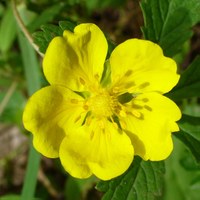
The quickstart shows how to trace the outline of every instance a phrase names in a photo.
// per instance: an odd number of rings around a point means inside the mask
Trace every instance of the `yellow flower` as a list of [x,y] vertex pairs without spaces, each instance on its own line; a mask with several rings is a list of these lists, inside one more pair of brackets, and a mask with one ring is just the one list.
[[86,178],[94,174],[100,179],[107,180],[120,175],[127,170],[133,160],[134,155],[138,155],[145,160],[150,160],[155,161],[162,160],[169,156],[173,148],[171,132],[180,130],[175,122],[181,118],[181,112],[174,102],[162,95],[172,89],[178,82],[179,76],[176,72],[177,68],[176,63],[171,59],[164,56],[160,47],[152,42],[138,39],[130,39],[117,46],[112,53],[109,59],[105,63],[108,47],[108,45],[105,37],[101,30],[94,24],[82,24],[75,27],[74,33],[65,30],[62,37],[56,37],[50,42],[43,61],[43,68],[45,76],[50,85],[37,91],[29,100],[24,111],[23,120],[25,128],[33,133],[34,138],[33,141],[34,147],[46,157],[55,158],[59,157],[64,168],[68,172],[73,176],[79,178]]

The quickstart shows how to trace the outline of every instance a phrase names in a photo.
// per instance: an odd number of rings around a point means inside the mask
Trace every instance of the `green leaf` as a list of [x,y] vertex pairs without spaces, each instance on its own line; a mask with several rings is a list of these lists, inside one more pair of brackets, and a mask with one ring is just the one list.
[[[1,197],[0,196],[0,200],[20,200],[21,199],[19,195],[11,194],[7,195],[5,195]],[[35,198],[31,199],[34,200],[39,200],[41,199]]]
[[192,63],[183,73],[180,78],[179,83],[173,89],[170,93],[167,94],[168,97],[174,100],[181,100],[185,98],[198,97],[200,97],[200,60],[200,56],[198,56]]
[[187,115],[183,115],[181,120],[177,123],[179,123],[179,127],[180,127],[182,131],[186,132],[191,136],[197,140],[199,140],[200,142],[200,117],[196,117]]
[[97,178],[96,178],[93,176],[87,179],[80,179],[74,178],[70,176],[67,179],[65,187],[65,192],[64,192],[66,199],[71,200],[75,200],[86,199],[85,197],[88,191],[92,188],[93,188],[94,184],[97,182]]
[[[3,122],[16,124],[21,125],[21,123],[22,113],[24,108],[25,100],[24,96],[23,96],[21,91],[17,91],[15,88],[16,91],[13,91],[13,93],[7,103],[4,111],[1,116],[1,113],[0,116],[0,121]],[[0,95],[0,101],[1,103],[4,97],[5,97],[7,93],[3,92],[1,92]]]
[[181,120],[178,123],[181,131],[178,133],[174,135],[178,138],[189,148],[193,155],[196,159],[196,161],[200,163],[200,125],[200,117],[195,117],[187,115],[183,115]]
[[[197,173],[200,169],[200,166],[196,161],[194,157],[191,152],[192,151],[188,151],[187,145],[183,147],[187,148],[187,151],[182,152],[183,155],[182,156],[180,160],[179,161],[180,164],[182,168],[183,168],[189,172],[190,171],[197,171]],[[184,145],[184,143],[181,144]]]
[[[19,45],[20,47],[24,70],[27,83],[28,94],[31,95],[41,87],[40,74],[41,72],[39,68],[39,62],[38,62],[36,54],[34,50],[22,33],[19,29],[18,32]],[[28,164],[27,168],[24,182],[22,191],[21,200],[30,200],[34,199],[34,195],[37,181],[37,177],[41,158],[40,154],[36,151],[32,145],[32,141],[30,144],[30,149],[28,159]]]
[[12,11],[12,10],[10,7],[6,10],[0,25],[0,49],[3,53],[4,52],[8,51],[11,46],[12,45],[14,40],[16,36],[16,24]]
[[[191,184],[192,189],[195,190],[196,190],[196,192],[200,191],[200,175],[194,180],[193,181]],[[199,196],[198,195],[198,197],[199,197]]]
[[191,136],[187,133],[183,131],[180,131],[177,135],[176,133],[176,137],[180,139],[189,149],[191,151],[197,162],[200,162],[200,141],[198,140],[197,140]]
[[0,200],[20,200],[20,196],[19,195],[9,194],[10,195],[5,195],[1,197],[0,196]]
[[[174,137],[173,138],[174,148],[171,155],[166,159],[165,164],[166,169],[165,180],[164,198],[161,200],[199,200],[199,191],[195,191],[192,187],[192,183],[198,178],[199,178],[199,168],[194,158],[191,153],[185,145],[178,138]],[[183,159],[185,163],[186,158],[191,160],[188,163],[183,165]],[[176,133],[172,135],[174,136],[180,133]]]
[[[0,200],[21,200],[21,196],[20,195],[12,194],[7,194],[9,195],[5,195],[1,197],[0,196]],[[38,198],[37,198],[33,198],[30,200],[42,200]]]
[[49,7],[45,10],[39,15],[35,19],[32,23],[28,26],[30,31],[33,31],[40,27],[43,24],[45,24],[52,21],[57,14],[59,14],[59,13],[63,7],[63,4],[61,3],[57,3],[59,4],[54,5],[50,7]]
[[73,31],[75,27],[76,25],[77,27],[77,23],[72,21],[60,21],[59,24],[60,28],[64,31],[64,30],[68,30],[72,32],[73,32]]
[[34,41],[39,47],[40,52],[45,53],[46,49],[47,49],[48,45],[53,38],[57,36],[62,36],[64,30],[66,30],[73,31],[73,30],[76,25],[76,24],[70,21],[61,21],[60,20],[59,25],[60,26],[51,24],[42,25],[41,28],[42,31],[38,31],[33,34]]
[[49,42],[51,41],[46,41],[45,37],[45,33],[41,31],[40,31],[33,33],[33,35],[34,43],[37,44],[41,53],[45,53],[47,47]]
[[200,16],[199,12],[200,8],[200,0],[189,0],[191,1],[185,0],[142,0],[141,7],[143,12],[144,20],[144,26],[142,29],[145,38],[159,44],[163,48],[165,56],[173,56],[177,54],[181,49],[183,45],[187,40],[191,38],[192,34],[192,30],[191,29],[193,25],[200,21]]
[[165,170],[164,167],[164,163],[162,162],[158,162],[142,161],[140,157],[135,157],[135,158],[132,164],[128,170],[122,175],[112,180],[108,181],[102,181],[98,183],[97,188],[99,190],[105,193],[102,200],[153,200],[157,199],[162,196],[163,184],[163,175]]

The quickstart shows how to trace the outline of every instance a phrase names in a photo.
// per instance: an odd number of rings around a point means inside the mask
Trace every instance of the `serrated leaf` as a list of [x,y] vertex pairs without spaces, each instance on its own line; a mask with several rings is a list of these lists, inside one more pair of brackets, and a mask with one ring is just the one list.
[[70,30],[72,33],[75,27],[76,25],[77,27],[77,23],[70,21],[60,21],[59,24],[60,28],[64,31],[65,30]]
[[35,43],[39,43],[43,41],[45,38],[44,32],[42,31],[38,31],[33,34],[34,40]]
[[60,27],[52,24],[45,24],[47,25],[43,25],[42,24],[41,29],[44,33],[44,38],[45,36],[46,41],[50,42],[53,38],[57,36],[61,36],[63,31],[62,31]]
[[195,158],[196,158],[197,162],[200,162],[200,125],[200,117],[195,117],[187,115],[183,115],[181,120],[178,123],[181,131],[178,133],[174,135],[181,140],[190,150]]
[[41,53],[45,53],[46,49],[47,49],[48,45],[53,38],[57,36],[62,36],[64,30],[74,31],[73,30],[76,25],[74,23],[70,21],[60,21],[59,23],[59,27],[58,25],[48,24],[42,25],[41,28],[42,31],[38,31],[34,33],[33,32],[34,44],[35,42],[38,46]]
[[135,158],[132,164],[128,170],[122,175],[112,180],[108,181],[102,181],[98,183],[97,188],[99,190],[105,193],[102,199],[103,200],[153,200],[157,199],[162,196],[163,185],[164,163],[162,162],[158,162],[142,161],[140,157],[135,157]]
[[167,94],[167,96],[174,100],[180,100],[186,98],[196,97],[200,97],[200,61],[200,57],[197,57],[192,63],[183,73],[180,78],[179,82],[176,87],[175,86],[171,92]]
[[192,31],[191,29],[193,25],[200,21],[200,16],[199,12],[200,8],[200,0],[189,0],[191,1],[185,0],[142,0],[141,4],[142,12],[143,10],[144,22],[143,33],[145,38],[159,44],[163,49],[165,55],[170,57],[175,55],[179,52],[183,45],[192,35]]
[[45,34],[45,33],[41,31],[36,31],[38,32],[33,33],[33,36],[32,34],[34,41],[34,43],[38,45],[40,52],[45,53],[46,49],[48,46],[48,41],[46,41]]

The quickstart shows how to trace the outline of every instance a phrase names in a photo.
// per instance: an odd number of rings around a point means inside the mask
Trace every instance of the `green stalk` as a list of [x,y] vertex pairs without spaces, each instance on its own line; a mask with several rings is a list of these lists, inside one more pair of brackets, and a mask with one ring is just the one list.
[[[34,50],[27,40],[21,32],[19,29],[18,33],[18,37],[20,48],[22,55],[23,64],[27,83],[28,92],[29,96],[31,95],[41,87],[38,60],[36,56],[36,54]],[[21,200],[33,200],[37,181],[38,169],[39,169],[40,161],[41,157],[39,153],[36,152],[32,145],[32,138],[31,136],[30,149],[30,150],[28,158],[28,164],[25,177],[23,188],[21,196]]]
[[[34,49],[39,53],[38,47],[34,45],[32,38],[30,34],[26,28],[21,18],[17,9],[15,0],[12,0],[11,3],[12,7],[16,22],[18,23],[18,40],[21,52],[21,53],[25,75],[27,86],[29,96],[30,96],[36,91],[41,88],[40,73],[38,60],[35,52]],[[30,139],[30,149],[28,157],[28,163],[24,182],[21,196],[20,200],[33,200],[34,198],[35,191],[37,182],[37,178],[40,164],[41,156],[34,148],[32,144],[32,136]]]

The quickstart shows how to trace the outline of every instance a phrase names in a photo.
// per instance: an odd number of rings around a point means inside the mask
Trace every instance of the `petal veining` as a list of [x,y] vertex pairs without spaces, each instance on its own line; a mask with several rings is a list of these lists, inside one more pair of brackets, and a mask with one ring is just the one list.
[[177,83],[179,79],[179,75],[176,73],[177,69],[176,63],[170,58],[164,56],[161,48],[156,44],[150,41],[143,40],[139,39],[130,39],[117,46],[112,53],[110,58],[111,72],[111,76],[113,84],[113,87],[118,89],[120,93],[125,92],[136,93],[151,92],[156,91],[161,93],[165,93],[171,90]]
[[86,125],[76,130],[63,140],[60,150],[60,155],[61,161],[66,170],[73,176],[79,178],[86,178],[92,173],[102,180],[107,180],[118,176],[128,169],[133,159],[133,147],[129,138],[125,133],[121,132],[110,122],[106,120],[100,120],[92,119],[89,126]]
[[[132,105],[128,108],[135,110],[141,114],[139,117],[132,115],[128,115],[126,119],[122,120],[126,124],[125,128],[132,141],[136,154],[140,156],[146,160],[150,159],[151,160],[162,160],[166,158],[171,152],[173,148],[173,145],[171,136],[171,132],[178,131],[178,127],[175,122],[180,119],[181,113],[179,109],[175,103],[169,99],[157,93],[148,93],[146,94],[142,94],[132,100]],[[131,133],[133,134],[131,137]]]
[[105,37],[103,33],[96,25],[92,24],[82,24],[77,26],[76,26],[73,33],[69,31],[64,31],[63,37],[55,37],[50,43],[45,54],[43,62],[44,73],[46,77],[50,84],[55,85],[63,85],[75,91],[82,91],[91,90],[91,87],[95,87],[100,81],[102,74],[105,60],[107,52],[107,42]]

